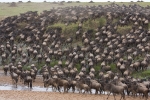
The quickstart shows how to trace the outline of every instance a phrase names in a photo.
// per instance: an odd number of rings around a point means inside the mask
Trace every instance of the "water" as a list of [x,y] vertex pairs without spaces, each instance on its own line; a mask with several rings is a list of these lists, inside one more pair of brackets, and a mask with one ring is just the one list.
[[[46,92],[46,91],[49,92],[54,92],[50,86],[48,89],[41,86],[33,86],[32,89],[28,88],[27,86],[21,85],[17,85],[17,89],[14,85],[8,84],[0,84],[0,90],[11,90],[24,91],[33,91]],[[4,75],[3,71],[0,71],[0,75]],[[92,89],[92,94],[95,94],[95,90]],[[43,77],[41,75],[37,75],[37,77]],[[67,92],[72,92],[72,89],[71,89]],[[76,89],[75,92],[75,93],[79,93]],[[61,87],[61,92],[63,92],[63,90]],[[58,92],[57,90],[56,92]],[[9,74],[8,73],[8,75],[9,75]],[[83,91],[82,90],[82,92],[83,92]]]
[[[49,92],[53,92],[52,88],[50,86],[48,89],[40,86],[35,86],[31,88],[33,89],[31,89],[26,86],[22,86],[18,85],[17,88],[13,85],[5,84],[0,84],[0,90],[12,90],[25,91],[33,91],[46,92],[46,91]],[[92,94],[95,94],[95,90],[93,88],[92,90]],[[79,93],[76,89],[75,92],[75,93]],[[72,92],[72,90],[70,90],[67,92]],[[60,90],[63,92],[63,89]],[[56,92],[58,92],[57,90]],[[83,92],[83,91],[82,90],[82,92]]]
[[34,87],[31,88],[33,89],[31,89],[26,86],[22,86],[18,85],[17,88],[15,86],[7,84],[3,84],[5,85],[0,85],[0,90],[24,90],[37,91],[42,91],[40,92],[45,91],[47,91],[52,92],[52,88],[48,88],[48,91],[46,88],[38,86]]

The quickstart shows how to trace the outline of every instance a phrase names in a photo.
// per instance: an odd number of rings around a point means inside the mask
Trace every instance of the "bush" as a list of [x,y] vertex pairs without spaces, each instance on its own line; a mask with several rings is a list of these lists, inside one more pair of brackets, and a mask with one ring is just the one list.
[[92,0],[88,3],[94,3]]
[[80,3],[80,1],[76,1],[76,3]]
[[67,3],[72,3],[72,1],[68,1]]
[[18,3],[24,3],[22,1],[18,1]]
[[29,1],[31,0],[27,1],[27,3],[31,3],[31,1]]

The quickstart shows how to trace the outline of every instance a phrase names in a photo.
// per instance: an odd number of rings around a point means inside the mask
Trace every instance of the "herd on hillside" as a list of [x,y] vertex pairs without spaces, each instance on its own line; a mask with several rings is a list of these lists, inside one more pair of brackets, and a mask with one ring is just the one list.
[[[100,94],[108,92],[108,98],[111,93],[113,94],[115,99],[115,94],[120,94],[121,98],[125,99],[125,95],[141,96],[147,100],[150,92],[150,77],[146,77],[142,79],[133,77],[132,74],[138,72],[144,71],[149,68],[150,60],[150,32],[149,28],[150,18],[150,6],[143,7],[139,5],[135,4],[127,6],[125,5],[118,5],[114,3],[113,4],[102,6],[103,5],[93,6],[74,6],[54,9],[48,10],[50,11],[44,10],[42,13],[38,14],[37,11],[29,11],[25,13],[21,13],[20,15],[12,16],[6,18],[0,21],[0,60],[4,70],[6,76],[8,70],[14,84],[17,89],[17,83],[21,81],[30,88],[32,88],[32,83],[36,82],[36,78],[37,74],[42,74],[44,87],[52,86],[53,90],[61,92],[61,87],[66,94],[69,90],[73,92],[78,91],[81,93],[92,93],[91,89],[95,89],[95,94]],[[51,25],[58,22],[64,23],[64,26],[68,26],[74,23],[79,24],[75,33],[69,33],[73,36],[66,36],[65,33],[62,33],[62,27],[46,28]],[[106,17],[106,24],[100,26],[95,29],[83,29],[83,24],[90,19],[94,21],[95,20],[102,17]],[[125,28],[130,26],[131,28],[128,30],[122,30],[125,32],[121,33],[118,28]],[[42,63],[43,65],[40,69],[38,66]],[[74,41],[78,41],[75,45]],[[25,66],[30,66],[26,69]]]

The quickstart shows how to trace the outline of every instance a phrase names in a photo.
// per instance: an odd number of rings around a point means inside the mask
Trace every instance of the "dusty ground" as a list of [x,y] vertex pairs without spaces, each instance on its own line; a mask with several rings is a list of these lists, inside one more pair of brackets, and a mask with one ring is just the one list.
[[[107,96],[108,95],[102,95],[86,94],[71,93],[67,93],[63,94],[65,93],[51,92],[47,91],[43,92],[32,91],[28,90],[18,91],[20,90],[0,90],[0,100],[106,100]],[[11,84],[11,80],[10,76],[6,76],[1,73],[0,76],[0,85],[5,84]],[[36,82],[33,83],[33,86],[39,86],[43,87],[42,79],[41,77],[37,77]],[[140,97],[134,97],[136,98],[126,96],[126,100],[141,100]],[[116,100],[119,100],[120,99],[120,95],[118,95],[117,97],[116,95]],[[114,99],[113,96],[110,96],[108,100],[112,100]],[[20,82],[17,84],[23,86],[21,82]],[[150,96],[149,99],[150,100]]]

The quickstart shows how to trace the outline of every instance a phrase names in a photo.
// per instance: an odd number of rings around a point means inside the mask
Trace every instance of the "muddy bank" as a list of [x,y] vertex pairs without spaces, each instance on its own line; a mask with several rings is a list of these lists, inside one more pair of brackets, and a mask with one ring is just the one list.
[[[12,91],[2,90],[4,91],[0,91],[0,100],[106,100],[107,96],[108,95],[94,95],[86,94],[70,93],[64,93],[66,94],[62,93],[52,92],[48,92],[44,91],[46,92],[29,91],[20,91],[10,90]],[[132,98],[134,97],[126,97],[126,100],[135,100],[133,99],[139,100],[143,100],[138,97]],[[116,100],[119,100],[120,99],[120,95],[117,95],[116,98]],[[112,100],[114,99],[113,96],[110,96],[108,100]]]

